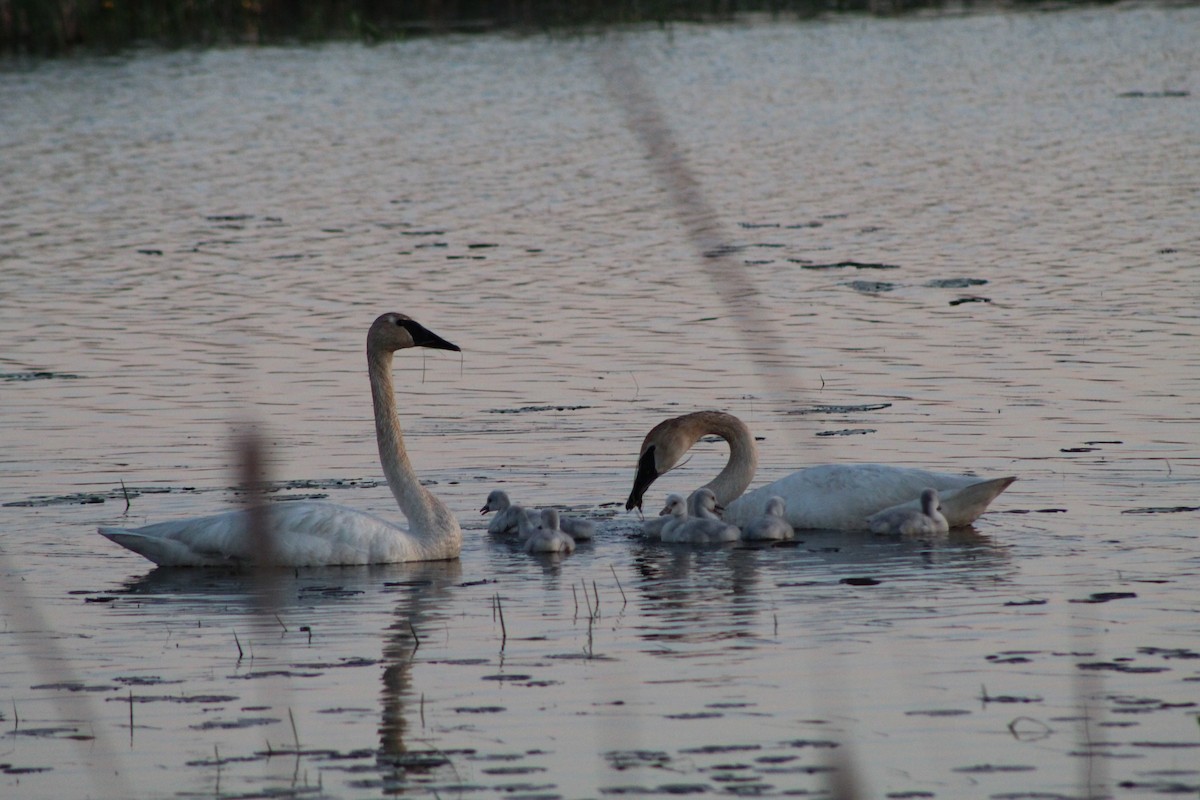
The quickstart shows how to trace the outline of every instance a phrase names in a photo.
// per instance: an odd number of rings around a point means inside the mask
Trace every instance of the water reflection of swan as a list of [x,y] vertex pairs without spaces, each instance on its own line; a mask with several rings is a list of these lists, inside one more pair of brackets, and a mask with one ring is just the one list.
[[743,528],[743,539],[748,541],[765,540],[785,540],[794,538],[794,528],[785,520],[785,502],[783,498],[778,496],[772,496],[768,501],[765,509],[762,515],[754,519]]
[[728,442],[731,456],[721,472],[706,484],[726,508],[724,520],[735,525],[747,524],[764,506],[768,497],[777,495],[785,498],[788,521],[797,529],[866,530],[866,517],[901,503],[915,507],[921,489],[932,486],[942,493],[943,512],[951,527],[968,525],[987,509],[988,504],[1015,480],[1015,476],[986,480],[975,477],[931,472],[924,470],[876,464],[837,464],[808,467],[743,495],[757,469],[757,453],[752,434],[743,422],[728,413],[703,411],[668,419],[654,427],[643,440],[633,487],[625,508],[640,507],[644,492],[657,478],[679,464],[681,458],[701,437],[713,433]]
[[672,504],[670,517],[661,534],[662,541],[669,543],[711,544],[737,541],[741,533],[738,528],[723,521],[715,515],[716,499],[711,490],[702,487],[691,494],[688,500],[688,507],[697,511],[697,515],[689,516],[681,504]]
[[[420,648],[419,631],[446,626],[446,610],[455,606],[455,591],[462,577],[460,561],[442,563],[409,564],[389,568],[406,573],[408,579],[401,582],[408,587],[394,607],[394,618],[384,635],[382,651],[383,669],[382,680],[379,758],[377,762],[380,773],[387,777],[395,778],[395,770],[401,770],[411,763],[417,764],[424,772],[433,767],[453,767],[446,755],[425,748],[413,749],[410,744],[408,716],[413,714],[415,701],[419,701],[423,710],[423,693],[416,691],[413,685],[413,665]],[[421,710],[422,728],[425,720]]]
[[556,509],[542,509],[540,517],[540,524],[525,541],[524,548],[528,553],[554,553],[569,554],[575,551],[575,542],[573,538],[559,529],[559,515]]
[[420,347],[458,351],[456,347],[403,314],[389,313],[376,318],[367,335],[367,358],[381,465],[395,499],[410,525],[407,530],[377,516],[346,507],[325,503],[297,502],[267,506],[264,525],[270,535],[264,537],[251,530],[250,513],[241,511],[155,524],[132,530],[102,527],[99,533],[162,566],[217,566],[253,562],[289,566],[345,565],[454,559],[460,554],[462,532],[454,515],[420,483],[405,452],[392,383],[392,360],[395,350]]
[[949,525],[941,510],[937,489],[927,488],[920,495],[920,508],[910,508],[906,506],[895,507],[875,514],[868,518],[869,530],[877,534],[923,535],[945,533],[949,531]]

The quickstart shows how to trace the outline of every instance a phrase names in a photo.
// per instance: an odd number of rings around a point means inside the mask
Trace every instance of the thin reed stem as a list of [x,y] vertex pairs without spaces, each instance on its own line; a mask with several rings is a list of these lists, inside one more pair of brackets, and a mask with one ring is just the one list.
[[623,607],[627,606],[627,598],[623,590],[623,588],[615,570],[615,568],[610,562],[610,570],[611,570],[623,600]]
[[498,593],[495,596],[495,607],[499,620],[501,626],[502,634],[501,652],[503,652],[505,648],[507,636],[506,627],[503,615],[501,602]]

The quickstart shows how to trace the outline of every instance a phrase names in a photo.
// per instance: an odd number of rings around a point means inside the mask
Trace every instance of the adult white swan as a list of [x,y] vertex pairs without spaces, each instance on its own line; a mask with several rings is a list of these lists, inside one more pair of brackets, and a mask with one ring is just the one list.
[[397,414],[392,378],[393,353],[400,349],[419,347],[457,351],[461,349],[400,313],[387,313],[375,320],[367,335],[367,360],[381,465],[393,495],[409,523],[408,529],[371,514],[330,503],[292,502],[268,505],[265,513],[267,536],[251,530],[247,511],[235,511],[197,518],[159,523],[132,530],[100,527],[100,534],[162,566],[225,566],[254,563],[293,567],[449,560],[460,554],[462,534],[455,516],[430,492],[420,484],[406,453]]
[[744,423],[732,415],[717,411],[700,411],[668,419],[655,426],[643,440],[632,490],[625,509],[641,508],[643,494],[657,478],[679,464],[685,453],[703,436],[713,434],[725,440],[730,448],[729,460],[719,474],[705,485],[725,508],[723,520],[742,527],[756,517],[771,496],[781,496],[786,503],[786,520],[796,529],[867,530],[867,517],[896,505],[917,506],[920,492],[929,486],[940,491],[942,511],[951,528],[971,524],[1016,477],[988,479],[876,464],[836,464],[807,467],[744,495],[757,469],[757,451],[752,434]]

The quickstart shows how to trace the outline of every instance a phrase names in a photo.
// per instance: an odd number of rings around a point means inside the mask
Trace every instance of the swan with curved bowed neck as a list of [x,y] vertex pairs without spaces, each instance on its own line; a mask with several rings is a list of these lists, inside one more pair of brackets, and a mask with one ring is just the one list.
[[868,518],[867,522],[870,532],[878,534],[923,535],[946,533],[950,527],[941,510],[937,489],[927,488],[920,494],[920,508],[914,508],[904,505],[882,511]]
[[770,540],[785,540],[794,538],[794,528],[785,520],[785,500],[777,495],[768,499],[763,515],[753,520],[743,529],[742,538],[747,541]]
[[968,525],[984,512],[991,501],[1014,481],[1015,477],[988,479],[876,464],[832,464],[808,467],[743,495],[757,470],[757,449],[748,427],[733,415],[716,411],[701,411],[666,420],[654,427],[643,440],[633,487],[625,508],[641,507],[643,494],[656,479],[679,464],[685,453],[702,437],[711,434],[721,437],[730,445],[729,461],[716,477],[706,484],[725,507],[724,521],[737,525],[749,524],[771,495],[785,499],[787,521],[796,529],[865,530],[868,516],[916,498],[924,487],[934,487],[940,492],[943,512],[951,527]]
[[542,509],[538,527],[524,543],[524,550],[529,553],[550,553],[571,554],[575,549],[575,540],[559,528],[560,521],[558,512],[554,509]]
[[667,496],[665,505],[657,517],[643,522],[643,532],[648,538],[657,539],[661,538],[662,531],[666,524],[672,520],[673,509],[676,505],[681,509],[685,509],[685,501],[682,495],[672,493]]
[[420,483],[405,450],[398,418],[392,379],[392,364],[394,351],[415,347],[460,351],[457,347],[403,314],[389,313],[376,318],[367,335],[367,362],[375,416],[376,436],[382,469],[399,508],[410,523],[407,529],[375,515],[335,504],[306,502],[272,504],[263,509],[264,531],[252,530],[254,512],[238,511],[150,525],[135,529],[100,527],[100,534],[162,566],[231,566],[251,563],[293,567],[449,560],[459,557],[462,535],[456,517]]
[[[517,532],[520,513],[524,507],[513,505],[507,493],[502,490],[492,490],[480,512],[484,514],[494,511],[499,513],[489,523],[488,532],[494,534],[501,534]],[[588,520],[570,516],[560,515],[560,529],[575,539],[592,539],[594,532],[594,524]]]
[[[661,534],[662,542],[669,543],[713,544],[737,541],[740,537],[740,532],[738,528],[723,521],[715,515],[715,496],[709,489],[701,488],[689,496],[686,507],[681,503],[671,505],[671,515]],[[706,516],[687,516],[686,508],[697,508]]]

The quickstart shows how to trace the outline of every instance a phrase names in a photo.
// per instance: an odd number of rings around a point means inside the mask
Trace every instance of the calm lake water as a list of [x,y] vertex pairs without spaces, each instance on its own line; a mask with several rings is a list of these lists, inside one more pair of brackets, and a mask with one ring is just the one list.
[[[1200,48],[1200,7],[1119,6],[1062,12],[685,26],[584,38],[448,38],[389,45],[215,50],[4,65],[0,75],[0,442],[0,794],[7,798],[326,797],[564,797],[827,794],[843,767],[862,797],[1143,797],[1200,793]],[[644,542],[624,506],[642,436],[661,419],[703,407],[739,414],[761,439],[760,480],[824,461],[876,461],[1020,478],[974,526],[935,543],[805,531],[794,548],[689,548]],[[397,358],[403,425],[416,467],[467,528],[459,562],[285,573],[269,593],[249,577],[158,569],[95,534],[97,524],[137,525],[236,505],[234,431],[253,424],[268,440],[277,498],[311,496],[398,517],[378,467],[362,349],[367,325],[386,310],[404,311],[463,348],[463,354],[407,352]],[[614,59],[639,71],[701,196],[723,225],[724,256],[704,258],[689,237],[689,210],[654,168],[600,68]],[[597,539],[564,560],[531,557],[486,534],[478,509],[497,486],[522,502],[570,509],[601,521]],[[711,442],[652,488],[650,503],[705,482],[724,463],[725,446]]]

